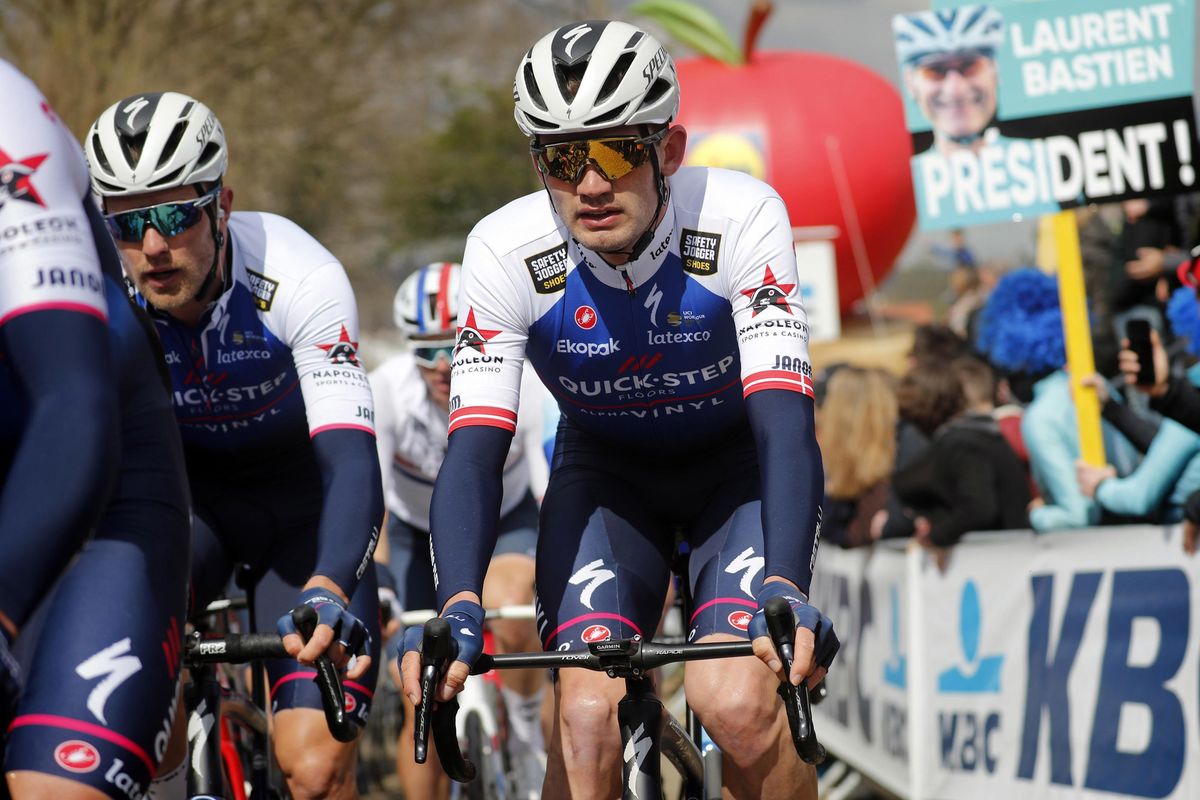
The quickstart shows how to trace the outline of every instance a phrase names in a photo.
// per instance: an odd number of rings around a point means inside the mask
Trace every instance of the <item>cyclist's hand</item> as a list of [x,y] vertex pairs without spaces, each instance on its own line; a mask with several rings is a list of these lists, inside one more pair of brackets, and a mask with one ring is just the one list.
[[[796,587],[786,582],[774,581],[763,585],[755,594],[758,610],[750,621],[749,632],[755,654],[782,680],[786,679],[798,686],[806,677],[808,688],[813,688],[824,678],[840,646],[831,620],[806,601]],[[776,596],[783,596],[791,605],[796,621],[796,637],[793,646],[793,661],[790,675],[784,676],[782,666],[770,637],[763,608],[767,601]]]
[[[438,688],[436,700],[442,702],[448,701],[461,691],[473,665],[483,649],[483,629],[484,610],[478,603],[471,600],[461,600],[449,606],[442,615],[450,624],[454,657]],[[424,630],[423,626],[412,626],[406,630],[401,649],[401,668],[404,692],[414,706],[420,704],[421,644]]]
[[315,587],[302,591],[297,608],[310,605],[317,613],[317,626],[308,642],[304,642],[292,619],[291,610],[277,621],[277,631],[283,638],[284,647],[291,656],[306,666],[311,666],[319,655],[328,654],[339,669],[345,668],[352,655],[356,656],[353,666],[345,675],[352,680],[361,677],[370,666],[371,658],[366,652],[370,638],[362,622],[347,610],[344,600],[325,588]]

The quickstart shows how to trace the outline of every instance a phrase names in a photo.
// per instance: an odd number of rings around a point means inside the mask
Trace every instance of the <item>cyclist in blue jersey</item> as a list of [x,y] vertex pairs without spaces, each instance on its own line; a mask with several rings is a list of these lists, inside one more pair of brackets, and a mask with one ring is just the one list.
[[[502,467],[514,431],[522,369],[527,359],[559,402],[562,416],[541,514],[536,576],[539,633],[544,649],[577,647],[608,638],[652,634],[661,613],[677,530],[690,545],[689,580],[697,611],[688,624],[691,641],[750,637],[762,662],[712,661],[689,664],[684,682],[689,700],[724,753],[726,788],[737,797],[815,797],[815,774],[795,756],[776,691],[778,678],[821,680],[839,647],[831,622],[807,602],[819,534],[822,467],[814,432],[811,369],[788,211],[774,189],[742,173],[682,166],[686,131],[674,123],[680,90],[671,56],[651,35],[623,22],[589,21],[562,27],[541,38],[521,59],[514,86],[517,123],[531,139],[531,155],[546,189],[516,200],[481,221],[468,238],[451,390],[448,450],[434,490],[431,515],[434,576],[441,613],[450,620],[459,653],[438,692],[445,699],[460,689],[479,650],[481,580],[496,539]],[[571,670],[559,676],[544,797],[611,797],[619,794],[622,755],[615,708],[625,686],[602,675]],[[786,596],[797,614],[796,659],[791,675],[783,677],[761,613],[763,602]],[[405,692],[417,699],[419,654],[404,653]],[[405,650],[417,648],[416,634],[406,637]]]
[[[294,659],[268,663],[276,756],[294,797],[354,797],[354,743],[340,744],[328,733],[312,679],[312,659],[326,651],[341,665],[357,654],[347,673],[347,706],[355,720],[366,722],[378,663],[378,600],[372,559],[383,511],[369,382],[357,355],[358,327],[355,299],[343,268],[333,255],[294,223],[270,213],[232,212],[234,191],[222,183],[228,159],[224,131],[212,111],[193,97],[167,92],[130,96],[110,106],[91,127],[85,141],[92,181],[139,303],[152,317],[170,372],[174,410],[183,439],[193,500],[192,601],[199,608],[225,587],[235,564],[248,564],[255,580],[257,618],[274,621]],[[315,607],[320,624],[306,645],[291,622],[290,609],[300,604]]]
[[8,738],[0,762],[13,797],[140,798],[156,777],[176,708],[188,549],[188,499],[181,448],[155,338],[143,313],[129,302],[122,283],[119,258],[88,192],[87,170],[79,146],[36,87],[7,62],[0,65],[0,234],[0,570],[0,738]]

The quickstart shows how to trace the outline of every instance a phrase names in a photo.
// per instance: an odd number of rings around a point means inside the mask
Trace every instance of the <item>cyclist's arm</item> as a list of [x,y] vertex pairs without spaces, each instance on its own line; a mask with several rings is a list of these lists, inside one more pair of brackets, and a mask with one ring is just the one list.
[[435,485],[431,509],[431,542],[438,607],[443,610],[449,601],[466,598],[478,603],[482,592],[483,576],[495,546],[503,486],[503,467],[516,431],[523,362],[528,329],[522,309],[528,308],[528,292],[510,281],[503,265],[481,239],[469,236],[464,254],[458,325],[460,344],[454,356],[452,367],[448,449]]
[[92,315],[66,310],[43,310],[15,316],[0,326],[0,350],[17,382],[27,408],[27,420],[0,495],[0,609],[17,626],[23,624],[96,521],[119,460],[120,447],[115,378],[111,373],[108,333],[104,321]]
[[447,453],[436,482],[431,507],[432,552],[438,609],[444,609],[451,600],[466,599],[480,602],[484,574],[496,544],[503,488],[502,473],[512,439],[512,433],[504,428],[480,425],[461,428],[450,434]]
[[806,315],[801,301],[791,228],[786,208],[777,195],[768,190],[753,207],[741,226],[725,281],[737,331],[743,387],[749,419],[758,449],[762,488],[762,518],[764,534],[765,579],[781,578],[808,594],[815,559],[824,479],[819,449],[815,437],[812,371],[807,346],[809,334]]
[[333,590],[348,598],[354,591],[371,558],[383,519],[382,485],[374,429],[374,407],[368,378],[357,356],[358,332],[357,310],[350,284],[339,262],[332,261],[310,272],[297,288],[287,310],[288,325],[285,334],[299,376],[310,433],[323,482],[323,502],[318,531],[318,558],[308,587],[317,586]]

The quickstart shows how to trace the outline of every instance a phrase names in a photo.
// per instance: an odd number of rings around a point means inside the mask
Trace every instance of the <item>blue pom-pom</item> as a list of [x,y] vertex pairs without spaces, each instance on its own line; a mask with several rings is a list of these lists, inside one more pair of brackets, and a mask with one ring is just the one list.
[[1197,297],[1195,290],[1189,287],[1180,287],[1174,291],[1167,305],[1166,314],[1175,336],[1187,339],[1187,350],[1190,354],[1200,356],[1200,301]]
[[1011,372],[1023,372],[1035,375],[1044,374],[1062,368],[1066,361],[1064,335],[1056,279],[1033,268],[1023,268],[1005,275],[992,291],[982,312],[976,346],[996,367]]

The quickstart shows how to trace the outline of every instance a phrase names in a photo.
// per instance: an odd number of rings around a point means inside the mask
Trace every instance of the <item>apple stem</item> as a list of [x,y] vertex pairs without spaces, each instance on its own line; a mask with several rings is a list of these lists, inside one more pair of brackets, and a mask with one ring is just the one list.
[[745,63],[751,63],[755,47],[759,33],[773,9],[773,0],[754,0],[744,36],[743,47],[743,52]]

